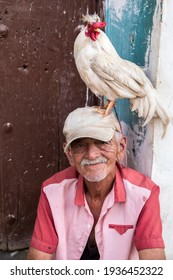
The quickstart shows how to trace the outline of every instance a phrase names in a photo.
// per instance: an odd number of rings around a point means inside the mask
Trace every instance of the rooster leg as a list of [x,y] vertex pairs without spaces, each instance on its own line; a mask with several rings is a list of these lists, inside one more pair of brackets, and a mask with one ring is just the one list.
[[106,110],[104,114],[104,116],[107,116],[111,111],[115,103],[116,99],[112,100],[110,101],[109,99],[108,101],[108,106],[107,104]]
[[106,110],[110,102],[108,99],[107,99],[103,107],[103,109],[105,109]]
[[103,116],[107,116],[111,111],[113,106],[114,106],[115,102],[116,99],[112,100],[107,100],[106,105],[105,103],[104,108],[99,108],[95,109],[95,111],[103,115]]

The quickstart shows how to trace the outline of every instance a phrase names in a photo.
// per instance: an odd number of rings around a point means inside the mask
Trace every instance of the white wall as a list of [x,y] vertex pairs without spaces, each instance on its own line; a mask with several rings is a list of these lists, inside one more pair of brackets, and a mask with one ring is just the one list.
[[[162,129],[159,122],[155,121],[154,126],[153,159],[152,172],[151,176],[153,180],[160,186],[161,190],[160,198],[161,206],[161,213],[163,224],[163,235],[165,242],[167,259],[173,259],[173,127],[169,125],[165,136],[162,140],[161,137]],[[157,41],[158,35],[158,30],[157,28],[153,30],[152,39],[158,44],[159,48],[159,55],[154,58],[154,54],[152,55],[153,63],[158,58],[158,65],[156,73],[156,88],[159,95],[162,101],[169,109],[173,113],[173,0],[164,0],[162,4],[163,4],[163,10],[162,19],[160,31],[160,42]],[[158,21],[156,19],[155,24],[157,25]],[[156,53],[157,55],[157,49],[155,49]],[[159,5],[160,0],[158,0]]]
[[[139,136],[139,130],[137,125],[133,127],[133,131],[128,125],[122,122],[123,130],[127,136],[128,140],[128,165],[129,165],[138,170],[151,177],[154,182],[160,186],[161,217],[163,222],[163,235],[166,247],[166,251],[167,259],[173,259],[173,127],[169,125],[165,136],[162,140],[161,136],[163,131],[160,121],[155,120],[148,125],[145,134],[142,130]],[[150,52],[150,64],[145,66],[147,74],[156,88],[158,94],[163,104],[173,113],[173,0],[157,0],[157,5],[153,21],[153,27],[151,41],[148,45],[147,57]],[[112,9],[116,12],[116,16],[121,16],[122,9],[128,0],[107,0],[107,8]],[[134,156],[132,150],[134,143],[139,143],[138,139],[142,143],[139,147],[135,144],[136,152]]]

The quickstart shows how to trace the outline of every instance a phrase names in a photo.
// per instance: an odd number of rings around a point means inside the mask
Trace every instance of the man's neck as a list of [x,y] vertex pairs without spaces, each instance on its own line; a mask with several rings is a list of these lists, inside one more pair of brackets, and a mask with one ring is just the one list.
[[100,181],[96,182],[91,182],[84,179],[85,189],[86,195],[90,197],[91,199],[95,199],[104,200],[105,198],[111,190],[113,186],[115,178],[115,174],[110,174],[104,179]]

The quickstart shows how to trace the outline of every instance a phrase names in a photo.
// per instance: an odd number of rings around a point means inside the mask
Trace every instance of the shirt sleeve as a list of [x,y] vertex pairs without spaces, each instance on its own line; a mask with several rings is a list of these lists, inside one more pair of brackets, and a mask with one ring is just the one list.
[[36,249],[46,253],[53,254],[55,251],[57,247],[58,241],[58,237],[55,229],[52,215],[49,203],[45,194],[42,187],[37,211],[37,215],[34,228],[33,234],[31,239],[30,246]]
[[159,194],[160,190],[158,186],[154,186],[152,190],[151,189],[151,194],[147,201],[146,202],[139,216],[135,232],[134,239],[134,243],[138,251],[143,249],[160,248],[164,248],[164,242],[162,236],[162,226],[160,214]]

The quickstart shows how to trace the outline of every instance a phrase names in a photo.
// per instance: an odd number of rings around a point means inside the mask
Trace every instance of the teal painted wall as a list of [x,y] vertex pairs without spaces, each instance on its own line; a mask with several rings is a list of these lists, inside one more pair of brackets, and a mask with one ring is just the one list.
[[[149,61],[149,51],[154,12],[156,7],[156,0],[106,0],[106,19],[107,23],[106,32],[111,41],[116,49],[119,55],[124,59],[126,59],[136,63],[139,66],[147,68]],[[117,111],[121,121],[122,120],[127,124],[133,129],[134,124],[139,124],[139,130],[145,132],[145,128],[141,127],[143,120],[141,120],[137,117],[136,113],[131,113],[128,100],[118,100],[117,105]]]

